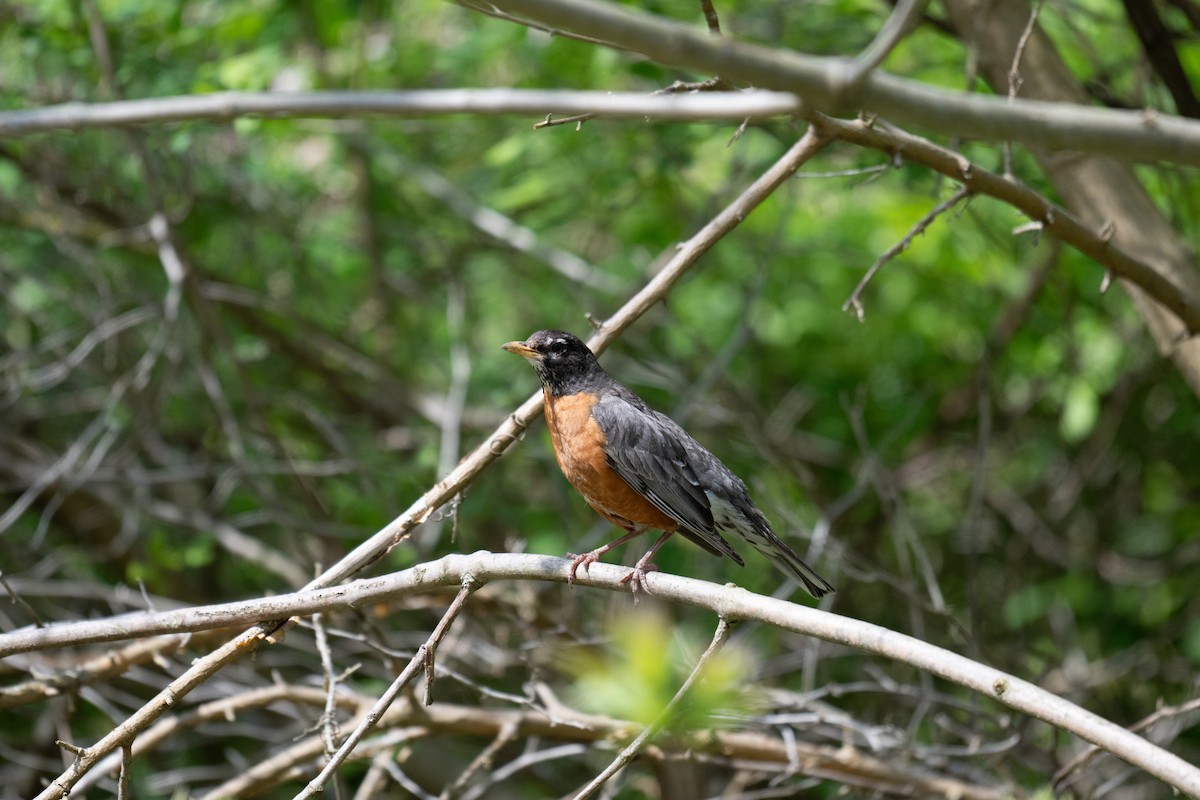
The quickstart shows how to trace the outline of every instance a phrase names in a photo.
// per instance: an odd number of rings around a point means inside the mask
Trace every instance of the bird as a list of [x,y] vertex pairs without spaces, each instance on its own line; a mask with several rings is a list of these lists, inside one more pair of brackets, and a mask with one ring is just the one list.
[[545,416],[555,456],[564,476],[601,517],[625,531],[624,535],[598,549],[579,555],[573,553],[567,581],[572,586],[579,570],[597,562],[611,550],[653,529],[662,533],[621,582],[628,582],[636,600],[640,592],[648,593],[646,574],[659,568],[652,563],[656,552],[676,532],[718,557],[725,556],[744,567],[744,560],[724,536],[749,544],[784,573],[798,580],[815,599],[834,592],[834,587],[811,568],[772,529],[770,523],[752,501],[744,482],[673,420],[654,409],[605,371],[587,345],[573,334],[557,330],[537,330],[524,341],[506,342],[501,349],[530,361],[543,386]]

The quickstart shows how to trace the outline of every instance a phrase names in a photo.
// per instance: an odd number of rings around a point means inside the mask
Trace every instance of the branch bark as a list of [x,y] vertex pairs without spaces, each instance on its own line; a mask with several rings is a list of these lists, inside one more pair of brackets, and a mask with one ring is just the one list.
[[0,136],[17,136],[49,131],[90,129],[194,121],[228,122],[243,117],[291,118],[360,118],[365,116],[414,117],[466,114],[475,116],[516,115],[543,117],[549,114],[600,114],[608,117],[698,121],[755,119],[798,113],[801,103],[792,93],[759,91],[683,94],[659,94],[500,89],[269,93],[229,92],[93,103],[76,102],[42,108],[0,112]]
[[728,65],[731,77],[761,89],[738,92],[671,94],[501,89],[267,93],[230,92],[95,103],[72,103],[42,108],[0,112],[0,138],[40,133],[193,121],[227,122],[241,117],[302,118],[422,117],[465,114],[478,116],[574,114],[684,121],[744,120],[796,114],[806,108],[833,114],[857,108],[945,136],[964,136],[981,141],[1013,141],[1044,150],[1093,153],[1138,163],[1164,162],[1200,167],[1200,122],[1157,114],[1100,108],[1074,103],[1015,98],[1011,101],[941,89],[874,71],[859,79],[861,65],[853,59],[811,56],[722,39],[712,41],[686,27],[639,12],[587,5],[588,16],[575,22],[573,0],[503,0],[502,4],[534,8],[564,4],[552,17],[582,26],[598,18],[612,34],[660,62],[705,72]]
[[[1013,709],[1070,732],[1140,768],[1180,791],[1200,798],[1200,769],[1124,728],[1024,680],[910,636],[869,623],[747,591],[732,585],[721,585],[664,573],[652,573],[648,578],[649,591],[658,599],[708,609],[729,620],[754,620],[897,660],[975,691]],[[569,559],[525,554],[497,554],[483,551],[468,555],[453,555],[397,573],[333,588],[161,614],[138,615],[140,621],[126,617],[123,624],[138,631],[140,635],[239,624],[250,618],[302,615],[353,608],[441,588],[461,586],[466,577],[483,583],[500,580],[541,580],[566,583],[570,566]],[[625,592],[621,581],[628,569],[599,562],[575,578],[576,585]],[[55,641],[61,644],[88,641],[80,632],[93,623],[85,622],[53,627]],[[0,652],[10,652],[21,633],[0,636]]]
[[698,29],[634,9],[596,0],[495,0],[496,7],[550,26],[612,42],[617,47],[642,53],[659,63],[691,69],[764,88],[795,93],[812,109],[829,113],[860,109],[884,116],[894,122],[937,132],[984,141],[1009,140],[1044,150],[1096,153],[1135,162],[1165,161],[1200,166],[1200,123],[1175,117],[1088,107],[1085,98],[1064,102],[1004,98],[940,89],[873,70],[855,87],[856,65],[855,59],[814,56],[708,36]]
[[[762,730],[716,730],[681,735],[678,741],[666,741],[646,751],[643,757],[660,758],[666,753],[691,752],[762,766],[773,766],[781,773],[803,762],[807,774],[866,789],[957,800],[1012,800],[1013,794],[1005,787],[982,786],[876,757],[852,747],[820,745],[794,739],[787,742]],[[569,742],[594,743],[624,739],[637,725],[629,721],[581,712],[564,704],[543,684],[535,687],[542,708],[512,709],[437,702],[425,707],[410,696],[401,696],[379,722],[385,735],[367,740],[353,757],[360,760],[398,736],[466,735],[494,740],[507,730],[515,730],[519,736]],[[161,721],[136,740],[132,748],[135,759],[154,751],[180,731],[283,702],[320,708],[326,700],[323,689],[277,684],[208,702],[178,717]],[[372,699],[343,690],[336,695],[339,708],[358,714]],[[267,775],[254,774],[266,761],[246,772],[237,790],[243,791],[272,785]],[[318,757],[322,743],[316,736],[301,744],[308,759]],[[228,783],[209,794],[215,797],[237,796]],[[86,790],[94,783],[88,775],[77,787]],[[284,766],[292,766],[298,759],[284,760]]]

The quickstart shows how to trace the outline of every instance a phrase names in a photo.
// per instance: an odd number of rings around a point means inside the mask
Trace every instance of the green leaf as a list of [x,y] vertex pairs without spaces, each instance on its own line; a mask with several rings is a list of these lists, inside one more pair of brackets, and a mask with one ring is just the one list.
[[1064,439],[1070,442],[1078,442],[1091,433],[1099,416],[1099,398],[1090,384],[1082,380],[1075,380],[1069,385],[1064,401],[1060,422],[1060,431]]

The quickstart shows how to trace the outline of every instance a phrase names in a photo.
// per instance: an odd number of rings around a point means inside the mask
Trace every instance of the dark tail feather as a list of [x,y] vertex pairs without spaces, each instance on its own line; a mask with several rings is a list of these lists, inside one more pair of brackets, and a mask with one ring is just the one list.
[[796,579],[804,585],[809,594],[818,599],[835,591],[834,587],[806,564],[794,550],[777,537],[772,535],[769,541],[761,545],[756,545],[757,549],[783,572]]

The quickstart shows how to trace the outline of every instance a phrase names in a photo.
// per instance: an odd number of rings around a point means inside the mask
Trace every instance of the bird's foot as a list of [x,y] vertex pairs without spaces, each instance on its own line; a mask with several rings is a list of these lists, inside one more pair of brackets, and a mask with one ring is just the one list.
[[640,595],[644,594],[648,596],[652,594],[649,589],[646,580],[648,573],[659,571],[659,567],[651,562],[639,561],[626,576],[621,579],[619,583],[629,583],[633,597],[635,605],[638,603]]
[[589,566],[600,561],[602,556],[606,550],[602,549],[597,549],[581,555],[567,552],[566,557],[573,559],[569,569],[567,581],[568,585],[572,587],[577,576],[576,573],[582,567],[586,573]]

